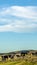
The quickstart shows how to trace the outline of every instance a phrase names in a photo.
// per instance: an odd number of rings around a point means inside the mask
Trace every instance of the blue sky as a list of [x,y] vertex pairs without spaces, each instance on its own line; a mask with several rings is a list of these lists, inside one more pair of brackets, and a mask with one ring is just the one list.
[[0,52],[3,52],[1,53],[5,52],[9,52],[18,50],[22,50],[35,49],[37,50],[37,0],[1,0],[0,3]]

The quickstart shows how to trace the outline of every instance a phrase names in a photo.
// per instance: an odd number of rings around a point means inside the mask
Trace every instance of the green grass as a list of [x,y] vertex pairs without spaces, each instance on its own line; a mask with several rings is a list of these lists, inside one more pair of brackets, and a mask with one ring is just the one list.
[[17,60],[19,61],[15,60],[17,61],[10,61],[4,62],[0,62],[0,65],[37,65],[37,62],[33,63],[35,62],[31,62],[23,60]]

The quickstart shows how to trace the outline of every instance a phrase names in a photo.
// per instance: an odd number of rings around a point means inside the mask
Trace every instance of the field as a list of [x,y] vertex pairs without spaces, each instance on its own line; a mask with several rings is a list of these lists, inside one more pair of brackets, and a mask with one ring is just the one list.
[[[9,55],[7,53],[4,58],[3,60],[1,54],[0,57],[0,65],[37,65],[37,53],[35,51],[34,56],[31,52],[30,54],[31,50],[28,54],[21,54],[23,55],[16,54],[18,55],[15,54],[13,58],[9,57]],[[11,56],[12,56],[12,55],[11,54]],[[6,57],[6,58],[5,59],[5,57]]]
[[15,60],[17,61],[12,61],[0,62],[0,65],[37,65],[37,62],[30,62],[23,60]]

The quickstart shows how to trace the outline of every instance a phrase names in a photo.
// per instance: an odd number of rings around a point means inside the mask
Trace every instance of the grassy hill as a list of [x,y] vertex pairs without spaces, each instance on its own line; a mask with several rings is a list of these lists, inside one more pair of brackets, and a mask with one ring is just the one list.
[[[26,53],[28,54],[25,54],[25,57],[24,55],[19,57],[15,58],[16,56],[12,59],[8,60],[8,59],[4,61],[0,61],[0,65],[37,65],[37,50],[21,50],[23,51],[18,51],[6,53],[0,53],[1,56],[4,55],[10,56],[8,55],[12,54],[16,54],[14,55],[21,53]],[[33,54],[33,55],[32,56],[32,54]]]

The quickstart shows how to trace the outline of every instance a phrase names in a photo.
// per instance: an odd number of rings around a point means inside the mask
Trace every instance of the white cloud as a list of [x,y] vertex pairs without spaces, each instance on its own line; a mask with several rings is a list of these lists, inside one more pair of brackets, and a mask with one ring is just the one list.
[[[0,27],[0,32],[3,31],[7,31],[20,32],[28,32],[37,31],[37,6],[12,6],[10,7],[6,8],[8,7],[4,8],[2,8],[0,12],[0,24],[1,22]],[[2,25],[1,26],[2,23],[6,23]]]
[[5,7],[3,11],[1,11],[1,15],[9,15],[21,17],[28,18],[36,18],[37,14],[37,5],[36,7],[32,6],[23,6],[25,7],[17,6],[12,6],[7,8],[6,9]]

